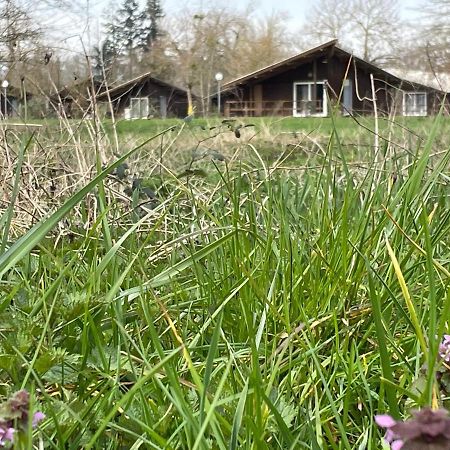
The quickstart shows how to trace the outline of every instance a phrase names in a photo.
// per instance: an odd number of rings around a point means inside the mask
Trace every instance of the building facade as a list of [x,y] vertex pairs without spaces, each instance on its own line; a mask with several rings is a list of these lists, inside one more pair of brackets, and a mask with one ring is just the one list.
[[342,49],[337,44],[337,39],[224,84],[222,95],[223,111],[225,116],[287,116],[304,117],[313,116],[322,117],[330,115],[333,108],[337,108],[343,115],[364,114],[372,114],[376,107],[379,114],[391,114],[414,116],[425,116],[437,113],[446,98],[445,92],[431,87],[405,80],[361,59]]
[[149,118],[156,117],[160,118],[173,117],[182,117],[186,116],[188,107],[188,95],[187,91],[168,83],[155,78],[148,73],[128,81],[106,90],[97,96],[97,101],[105,103],[110,101],[115,116],[127,119]]

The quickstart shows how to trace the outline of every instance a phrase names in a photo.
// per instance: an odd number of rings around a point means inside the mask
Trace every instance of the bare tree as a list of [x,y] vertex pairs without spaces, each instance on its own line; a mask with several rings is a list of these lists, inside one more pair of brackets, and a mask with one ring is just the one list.
[[25,8],[16,1],[12,0],[4,0],[0,2],[0,54],[3,61],[7,62],[10,68],[19,61],[24,61],[31,52],[35,51],[37,42],[41,33],[37,25],[32,20]]
[[207,97],[211,94],[212,84],[214,80],[214,73],[218,71],[227,72],[225,61],[228,49],[235,48],[245,26],[245,19],[225,8],[204,11],[186,9],[171,18],[171,25],[167,28],[172,31],[171,36],[171,50],[175,56],[174,61],[177,68],[177,77],[175,81],[186,87],[192,87],[202,100],[202,112],[208,112],[208,104]]
[[450,24],[449,20],[450,14],[450,0],[429,0],[423,4],[421,9],[423,16],[422,25],[420,29],[420,39],[418,47],[419,58],[426,63],[423,65],[436,72],[448,72],[450,69]]
[[271,64],[293,54],[295,49],[294,48],[292,36],[286,29],[286,23],[287,17],[285,13],[279,12],[275,12],[267,16],[252,21],[246,24],[245,32],[241,37],[233,53],[236,61],[236,54],[239,54],[238,62],[231,65],[234,69],[233,76],[241,75]]
[[172,41],[171,47],[177,69],[177,82],[185,86],[191,86],[202,100],[202,112],[207,113],[209,106],[208,98],[216,89],[215,73],[220,71],[224,74],[225,80],[257,69],[281,59],[291,52],[291,39],[287,32],[282,14],[273,14],[261,19],[256,17],[254,7],[250,6],[243,10],[215,4],[207,9],[200,10],[189,8],[182,11],[172,18],[172,23],[166,28],[172,31],[170,36]]
[[387,61],[392,55],[393,43],[397,42],[399,35],[399,29],[401,25],[399,10],[398,1],[394,0],[353,0],[350,12],[350,22],[353,27],[355,38],[360,39],[360,46],[363,59],[373,62]]
[[311,9],[307,14],[306,19],[306,24],[303,31],[307,38],[315,43],[320,43],[328,40],[337,39],[342,40],[348,33],[349,29],[350,7],[348,0],[320,0],[319,2],[315,2]]
[[304,31],[315,43],[322,42],[327,39],[339,39],[342,45],[354,50],[357,55],[370,62],[381,64],[385,63],[395,56],[395,49],[401,35],[402,22],[400,17],[398,0],[318,0],[308,16]]

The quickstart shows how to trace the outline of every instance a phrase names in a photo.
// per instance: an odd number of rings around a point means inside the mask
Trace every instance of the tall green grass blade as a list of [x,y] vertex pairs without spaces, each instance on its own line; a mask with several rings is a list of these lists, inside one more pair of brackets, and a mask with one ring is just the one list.
[[423,332],[417,313],[416,308],[412,300],[401,269],[398,261],[386,236],[385,242],[388,252],[391,259],[395,274],[399,282],[402,292],[410,317],[411,321],[413,325],[416,336],[420,344],[424,357],[426,362],[428,358],[428,349]]
[[211,340],[206,361],[203,385],[204,387],[202,395],[200,401],[200,423],[203,423],[203,419],[205,404],[205,400],[208,393],[209,385],[210,387],[211,375],[213,370],[214,360],[218,350],[219,339],[221,331],[222,316],[220,316],[216,324]]
[[176,349],[171,352],[136,382],[132,388],[124,395],[121,398],[114,406],[108,414],[107,414],[99,425],[94,435],[85,448],[88,450],[94,447],[98,438],[108,426],[109,422],[124,404],[135,395],[137,391],[147,383],[150,379],[154,377],[156,373],[175,357],[178,353],[180,349]]
[[247,380],[241,393],[234,417],[229,448],[231,450],[236,450],[239,448],[238,445],[239,433],[242,423],[248,392],[249,386],[249,381]]
[[390,383],[385,386],[386,395],[390,413],[395,417],[399,417],[398,402],[396,396],[396,392],[393,386],[394,383],[393,370],[388,350],[388,341],[386,338],[385,322],[383,317],[382,308],[379,296],[377,293],[372,273],[373,270],[365,257],[365,262],[367,270],[367,274],[369,285],[369,293],[375,327],[377,338],[378,349],[380,354],[380,361],[382,372],[382,376]]

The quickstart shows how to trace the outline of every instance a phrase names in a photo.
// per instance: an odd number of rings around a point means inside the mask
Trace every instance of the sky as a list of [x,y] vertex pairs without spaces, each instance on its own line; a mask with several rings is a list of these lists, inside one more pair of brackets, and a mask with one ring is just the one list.
[[[288,12],[290,17],[290,23],[293,28],[298,27],[298,24],[304,20],[306,12],[316,3],[315,0],[258,0],[253,3],[257,4],[260,9],[266,13],[279,10]],[[411,18],[418,13],[413,10],[420,8],[418,7],[425,2],[422,0],[399,0],[402,16],[406,19]],[[192,0],[163,0],[163,5],[167,10],[174,9],[178,6],[192,3]],[[236,0],[231,0],[227,3],[231,6],[244,7],[248,4],[248,1]],[[208,5],[208,0],[203,0],[203,4]],[[202,0],[197,0],[197,3],[201,3]]]
[[[79,36],[86,28],[86,17],[82,11],[84,6],[88,4],[92,15],[97,18],[90,24],[91,30],[91,44],[95,44],[98,39],[98,33],[101,28],[105,11],[111,9],[111,5],[121,5],[124,0],[78,0],[77,3],[81,6],[80,11],[77,15],[65,16],[53,21],[58,24],[58,29],[63,31],[65,37],[64,43],[68,43],[68,47],[72,47],[81,40]],[[282,11],[287,12],[287,24],[289,31],[294,32],[298,30],[304,20],[307,13],[311,8],[315,4],[316,0],[253,0],[253,4],[257,5],[257,10],[261,12],[261,15],[266,15],[278,11]],[[183,6],[196,6],[200,8],[202,5],[206,7],[211,3],[209,0],[162,0],[162,5],[164,10],[167,15]],[[404,19],[411,20],[419,13],[419,7],[427,0],[399,0],[401,10],[401,14]],[[248,4],[250,0],[223,0],[224,4],[237,9],[244,9]],[[84,34],[84,43],[89,44]],[[69,37],[73,34],[77,35],[74,37]],[[138,0],[142,3],[146,0]],[[55,31],[56,34],[62,31]],[[53,20],[51,16],[49,20]]]

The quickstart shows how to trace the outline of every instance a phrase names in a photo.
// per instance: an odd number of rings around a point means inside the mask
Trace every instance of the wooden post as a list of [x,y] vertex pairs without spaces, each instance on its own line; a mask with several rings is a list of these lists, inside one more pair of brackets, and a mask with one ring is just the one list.
[[187,116],[193,116],[194,112],[192,96],[192,92],[191,91],[192,87],[191,83],[188,83],[187,88],[187,97],[188,103]]
[[313,59],[313,84],[312,101],[313,105],[312,110],[312,114],[316,114],[317,110],[317,59]]
[[257,116],[262,116],[263,108],[263,94],[262,85],[258,84],[253,87],[253,91],[254,103],[253,102],[254,110],[254,115]]
[[27,95],[25,81],[23,77],[21,80],[22,88],[22,92],[24,104],[24,121],[27,122],[28,114]]

